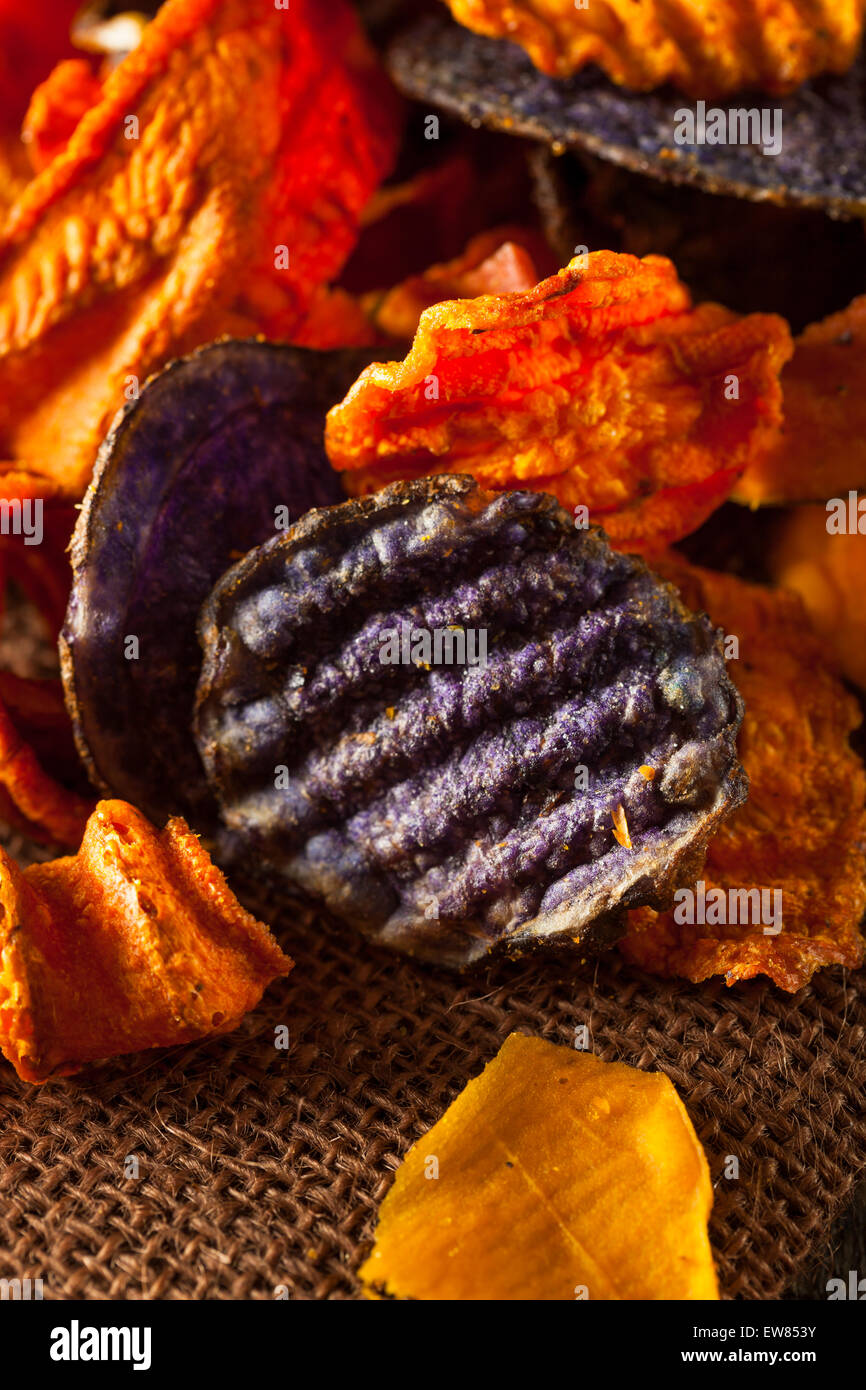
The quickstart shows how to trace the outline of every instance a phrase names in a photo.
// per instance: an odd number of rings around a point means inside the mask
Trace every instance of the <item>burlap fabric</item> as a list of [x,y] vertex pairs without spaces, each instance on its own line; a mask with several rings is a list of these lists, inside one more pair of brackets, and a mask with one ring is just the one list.
[[[500,965],[463,980],[388,956],[291,905],[274,924],[297,968],[287,981],[276,983],[237,1034],[170,1052],[141,1054],[38,1089],[23,1084],[0,1063],[0,1277],[42,1277],[45,1298],[131,1299],[274,1298],[283,1284],[293,1299],[347,1299],[361,1296],[355,1272],[370,1246],[377,1208],[401,1157],[513,1030],[524,1030],[572,1046],[577,1025],[587,1024],[592,1048],[602,1058],[665,1071],[679,1089],[709,1155],[716,1193],[711,1235],[725,1295],[777,1298],[801,1279],[864,1164],[866,1125],[861,1098],[866,1067],[866,976],[827,970],[794,999],[759,981],[729,991],[719,980],[699,987],[655,980],[627,967],[615,953],[582,967],[561,959]],[[739,1177],[724,1177],[727,1155],[739,1159]],[[289,1048],[275,1047],[280,1024],[288,1025]]]

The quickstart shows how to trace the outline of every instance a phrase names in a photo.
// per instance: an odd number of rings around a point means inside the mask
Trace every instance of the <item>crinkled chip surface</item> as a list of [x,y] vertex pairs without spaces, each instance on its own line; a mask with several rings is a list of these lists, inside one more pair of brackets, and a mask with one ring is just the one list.
[[615,936],[620,908],[668,898],[674,883],[700,863],[708,836],[746,790],[734,750],[741,711],[712,626],[689,612],[638,559],[612,552],[600,531],[578,530],[550,496],[538,493],[485,494],[469,477],[447,476],[396,485],[364,500],[309,514],[292,531],[252,552],[220,581],[203,610],[199,631],[205,654],[195,716],[198,746],[230,830],[248,846],[248,859],[307,891],[337,916],[386,944],[431,960],[464,966],[500,946],[516,952],[544,941],[596,945]]
[[787,324],[775,315],[738,316],[716,304],[695,305],[670,260],[601,251],[575,257],[567,267],[526,291],[443,301],[423,311],[410,352],[402,362],[373,363],[328,415],[325,445],[334,467],[343,471],[348,491],[356,496],[422,473],[467,472],[488,488],[529,487],[553,493],[567,508],[584,507],[620,548],[652,550],[689,533],[727,496],[744,467],[774,444],[782,417],[778,374],[793,349]]
[[707,1161],[683,1103],[668,1078],[514,1032],[479,1077],[469,1083],[430,1131],[409,1151],[382,1206],[373,1251],[359,1272],[363,1284],[375,1295],[426,1300],[712,1300],[719,1297],[706,1223],[714,1200]]
[[195,634],[198,611],[216,580],[238,557],[310,508],[343,500],[343,492],[325,457],[322,438],[325,413],[371,355],[362,351],[324,353],[255,341],[224,341],[177,361],[149,382],[116,423],[102,447],[72,542],[73,586],[60,643],[66,693],[80,751],[93,781],[102,790],[131,801],[160,823],[170,814],[185,813],[197,829],[209,828],[215,813],[189,729],[201,658]]

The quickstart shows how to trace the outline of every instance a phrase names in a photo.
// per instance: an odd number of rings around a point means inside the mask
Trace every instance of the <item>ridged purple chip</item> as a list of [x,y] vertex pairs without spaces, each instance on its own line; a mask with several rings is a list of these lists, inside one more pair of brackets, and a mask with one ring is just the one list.
[[599,530],[578,530],[552,497],[533,492],[484,493],[469,478],[446,475],[392,486],[371,497],[309,514],[290,531],[253,551],[221,579],[201,613],[200,630],[204,659],[196,706],[196,741],[227,825],[246,847],[248,863],[304,890],[337,916],[383,943],[442,964],[465,966],[497,947],[516,952],[545,941],[595,948],[617,937],[623,908],[666,903],[679,882],[694,880],[710,833],[747,792],[735,751],[742,703],[728,678],[717,632],[639,560],[613,551]]

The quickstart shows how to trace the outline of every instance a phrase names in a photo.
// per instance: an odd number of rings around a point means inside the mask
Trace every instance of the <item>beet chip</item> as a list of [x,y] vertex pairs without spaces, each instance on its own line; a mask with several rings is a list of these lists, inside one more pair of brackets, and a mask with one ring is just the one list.
[[693,305],[670,260],[599,252],[582,257],[529,291],[442,302],[423,312],[411,351],[404,361],[371,365],[329,416],[325,443],[333,466],[344,471],[348,492],[361,496],[391,481],[427,473],[466,472],[491,489],[530,487],[553,493],[567,508],[584,507],[604,527],[615,545],[648,551],[694,530],[729,493],[745,467],[775,443],[781,422],[780,369],[793,350],[785,321],[771,315],[738,316],[716,304]]
[[469,478],[450,476],[395,485],[371,498],[308,514],[293,530],[252,552],[220,581],[202,612],[200,634],[205,654],[195,716],[198,745],[229,828],[247,845],[247,862],[304,889],[337,916],[386,944],[427,959],[461,967],[499,946],[517,952],[547,939],[589,947],[614,938],[621,908],[669,898],[671,889],[701,863],[707,837],[746,791],[734,750],[741,712],[713,629],[706,619],[693,617],[638,559],[612,552],[600,531],[576,529],[552,497],[532,492],[484,493]]
[[747,705],[739,746],[750,784],[749,802],[734,813],[710,844],[705,867],[688,895],[662,916],[645,909],[631,915],[623,951],[629,960],[651,971],[698,981],[723,973],[728,984],[764,973],[783,989],[796,992],[823,965],[859,966],[865,954],[859,927],[866,905],[863,858],[866,847],[866,771],[847,738],[861,720],[857,704],[834,673],[831,651],[812,633],[800,597],[690,566],[678,557],[665,562],[664,573],[676,582],[687,602],[710,613],[739,644],[739,654],[728,667]]
[[118,800],[98,804],[76,855],[20,870],[0,849],[0,1048],[23,1080],[38,1083],[116,1054],[180,1043],[233,1029],[258,1002],[267,984],[293,967],[266,928],[242,908],[196,838],[179,818],[158,834],[134,808]]
[[160,824],[169,814],[184,813],[199,831],[211,827],[213,808],[189,729],[201,657],[194,632],[199,609],[219,576],[239,557],[311,508],[343,500],[342,490],[325,457],[322,440],[325,412],[371,355],[367,352],[323,353],[258,342],[225,341],[176,362],[150,381],[116,424],[103,445],[72,542],[73,588],[61,641],[62,674],[81,755],[97,788],[133,802]]

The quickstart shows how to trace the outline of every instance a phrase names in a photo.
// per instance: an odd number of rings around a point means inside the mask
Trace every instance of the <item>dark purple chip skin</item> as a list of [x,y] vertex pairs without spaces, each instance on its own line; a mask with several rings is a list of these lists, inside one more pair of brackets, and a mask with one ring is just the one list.
[[268,538],[287,515],[294,522],[306,509],[343,501],[345,494],[325,455],[323,441],[324,416],[375,353],[367,350],[320,352],[261,341],[222,340],[174,362],[150,380],[117,419],[102,446],[71,544],[73,584],[60,646],[65,691],[80,754],[97,789],[129,801],[160,825],[171,814],[184,814],[196,830],[209,832],[219,817],[189,730],[201,657],[195,630],[199,611],[217,578],[246,551]]
[[822,74],[781,99],[753,91],[705,103],[708,108],[757,110],[763,119],[773,119],[780,142],[768,153],[762,145],[737,143],[682,145],[676,144],[677,114],[686,109],[696,110],[696,103],[669,87],[636,93],[614,84],[594,65],[568,78],[557,79],[540,72],[517,44],[470,33],[438,6],[437,12],[415,16],[388,46],[387,67],[398,89],[428,110],[440,109],[469,123],[539,140],[559,151],[574,148],[663,181],[694,185],[711,193],[817,208],[836,218],[861,219],[866,213],[866,57],[862,52],[848,74]]
[[196,705],[195,738],[227,827],[244,847],[247,865],[308,894],[337,917],[384,944],[432,962],[463,968],[498,948],[515,954],[542,943],[574,946],[584,953],[617,939],[624,908],[667,905],[676,886],[696,879],[709,836],[746,795],[747,783],[735,751],[743,704],[727,676],[719,635],[705,615],[695,616],[641,560],[613,551],[600,529],[579,530],[554,499],[538,492],[483,493],[471,478],[447,475],[391,486],[371,497],[308,514],[296,526],[250,553],[220,580],[203,609],[198,629],[204,657]]

